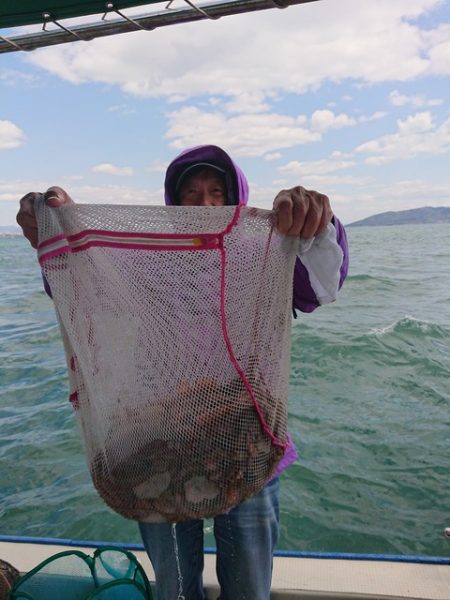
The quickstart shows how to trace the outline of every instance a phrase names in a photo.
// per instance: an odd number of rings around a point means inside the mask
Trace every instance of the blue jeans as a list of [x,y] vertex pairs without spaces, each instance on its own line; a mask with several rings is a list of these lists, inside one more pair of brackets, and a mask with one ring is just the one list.
[[[217,548],[216,569],[221,591],[219,600],[269,600],[272,574],[272,562],[273,552],[278,540],[279,530],[279,479],[275,477],[258,494],[240,504],[228,512],[214,518],[214,532]],[[204,563],[203,556],[203,520],[194,520],[179,523],[175,525],[167,524],[138,523],[144,545],[155,571],[157,600],[205,600],[202,577]]]

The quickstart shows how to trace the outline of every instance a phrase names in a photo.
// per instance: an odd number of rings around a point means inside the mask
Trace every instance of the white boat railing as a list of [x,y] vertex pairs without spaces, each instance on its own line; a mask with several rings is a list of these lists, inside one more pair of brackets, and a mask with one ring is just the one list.
[[[272,600],[354,600],[449,600],[450,580],[450,557],[333,553],[313,553],[289,551],[279,551],[275,553],[271,596]],[[133,552],[145,570],[150,581],[154,582],[154,574],[149,560],[141,544],[112,544],[108,542],[83,541],[63,539],[25,537],[0,535],[0,555],[23,573],[34,568],[43,561],[69,547],[74,550],[92,551],[103,546],[116,546]],[[215,568],[215,550],[208,548],[205,552],[204,584],[207,600],[214,600],[218,597],[219,591]]]

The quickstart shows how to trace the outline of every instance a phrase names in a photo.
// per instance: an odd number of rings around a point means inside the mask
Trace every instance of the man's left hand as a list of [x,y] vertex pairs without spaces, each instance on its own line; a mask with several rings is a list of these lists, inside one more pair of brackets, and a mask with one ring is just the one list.
[[314,237],[324,231],[331,220],[333,215],[328,197],[315,191],[307,190],[301,186],[297,186],[288,190],[283,190],[279,192],[275,198],[273,206],[276,219],[276,227],[279,232],[287,235],[298,236],[307,239]]

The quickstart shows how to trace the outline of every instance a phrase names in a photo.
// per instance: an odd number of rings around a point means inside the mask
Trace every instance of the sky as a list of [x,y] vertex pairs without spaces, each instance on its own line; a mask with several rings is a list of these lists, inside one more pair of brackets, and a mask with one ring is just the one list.
[[[163,204],[164,169],[183,148],[205,143],[221,145],[245,171],[250,183],[250,205],[270,209],[277,191],[299,185],[328,195],[334,212],[344,224],[378,213],[428,206],[450,206],[450,0],[323,0],[306,4],[184,24],[22,52],[0,54],[0,226],[14,225],[20,198],[29,191],[43,192],[52,185],[61,185],[77,202],[106,203]],[[0,35],[18,35],[22,30],[2,30]],[[144,14],[142,7],[126,14]]]

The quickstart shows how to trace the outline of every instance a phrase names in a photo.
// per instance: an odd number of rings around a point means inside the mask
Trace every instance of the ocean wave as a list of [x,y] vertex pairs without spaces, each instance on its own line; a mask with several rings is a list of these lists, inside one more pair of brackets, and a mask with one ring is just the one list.
[[416,318],[411,315],[405,315],[392,323],[383,327],[374,327],[369,330],[368,335],[374,335],[380,337],[393,334],[401,334],[405,333],[420,336],[425,335],[429,337],[446,338],[450,336],[450,329],[436,323]]
[[346,288],[349,286],[357,286],[357,288],[363,287],[364,291],[372,289],[382,287],[389,288],[393,288],[398,284],[398,280],[396,278],[395,280],[385,276],[379,276],[367,274],[354,274],[356,275],[349,274],[346,280]]

